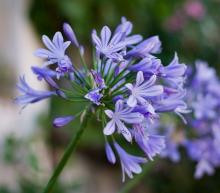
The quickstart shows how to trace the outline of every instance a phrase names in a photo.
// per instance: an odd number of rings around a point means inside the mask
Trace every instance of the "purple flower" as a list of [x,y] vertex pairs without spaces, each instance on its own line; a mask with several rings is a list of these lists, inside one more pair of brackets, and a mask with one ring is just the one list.
[[145,158],[137,156],[134,156],[127,153],[119,144],[115,142],[114,145],[117,152],[119,156],[121,164],[122,172],[122,180],[124,183],[125,179],[125,173],[127,174],[129,178],[133,178],[133,174],[132,173],[138,174],[141,173],[142,169],[140,165],[141,163],[145,163],[148,161]]
[[128,107],[125,107],[124,109],[124,105],[122,100],[118,100],[116,103],[115,108],[115,112],[114,112],[111,110],[105,110],[105,113],[111,120],[108,122],[103,131],[105,135],[112,135],[117,127],[118,132],[122,134],[125,138],[126,140],[130,142],[132,139],[131,133],[125,125],[124,123],[131,124],[140,123],[142,122],[144,117],[140,113],[134,112],[132,112],[132,109]]
[[175,53],[174,59],[172,61],[169,65],[162,68],[161,67],[161,72],[162,76],[166,82],[170,83],[170,84],[175,86],[178,87],[182,87],[185,80],[185,76],[186,70],[187,68],[185,64],[180,64],[179,61],[177,54]]
[[154,36],[152,37],[147,39],[136,46],[126,54],[125,58],[135,57],[140,58],[144,58],[150,55],[151,54],[155,54],[160,53],[161,49],[161,43],[158,36]]
[[120,26],[119,24],[115,31],[115,35],[116,33],[120,33],[123,34],[124,40],[125,41],[127,46],[135,44],[140,42],[141,40],[142,42],[142,36],[140,35],[132,35],[128,37],[127,37],[132,31],[133,26],[131,22],[129,21],[124,17],[122,17],[121,22]]
[[75,34],[72,28],[68,23],[64,23],[63,25],[63,29],[64,33],[71,42],[72,44],[79,48],[80,45],[79,44]]
[[122,41],[122,36],[123,34],[119,32],[115,34],[112,37],[112,34],[110,30],[107,26],[104,26],[101,31],[101,37],[100,39],[97,35],[97,33],[94,29],[92,33],[92,38],[93,42],[95,45],[97,51],[102,54],[109,58],[110,58],[115,55],[112,54],[119,52],[117,51],[121,51],[126,45],[124,41]]
[[91,91],[84,96],[84,97],[92,102],[97,105],[100,105],[101,104],[100,101],[103,96],[104,95],[100,93],[100,90],[101,89],[97,88],[92,90]]
[[196,118],[199,119],[204,118],[213,119],[217,117],[218,115],[218,111],[217,113],[216,108],[218,108],[219,104],[219,98],[217,98],[213,96],[210,94],[208,94],[204,96],[203,95],[199,93],[196,99],[192,104],[192,105],[194,112]]
[[57,94],[53,91],[40,91],[32,89],[27,83],[24,76],[22,77],[20,77],[20,86],[18,83],[17,88],[24,94],[20,96],[18,96],[15,100],[15,102],[18,104],[26,105],[30,103],[34,103],[50,97]]
[[154,107],[149,103],[150,104],[141,105],[137,105],[133,110],[133,112],[138,112],[142,114],[145,118],[145,121],[149,123],[149,124],[153,124],[154,122],[154,120],[159,119],[159,116],[155,111]]
[[153,100],[153,105],[155,109],[155,111],[159,113],[164,112],[175,112],[186,124],[186,121],[182,114],[186,114],[191,112],[191,110],[189,110],[187,105],[185,101],[184,100],[185,94],[186,96],[186,91],[184,90],[178,90],[166,88],[164,90],[164,94],[157,98],[158,99]]
[[33,72],[33,73],[37,75],[38,80],[42,80],[43,79],[52,87],[56,89],[59,89],[59,86],[57,84],[52,78],[56,76],[56,72],[54,72],[54,71],[47,68],[46,67],[42,68],[36,67],[35,66],[31,67],[31,68]]
[[220,145],[220,121],[218,121],[218,123],[213,124],[212,130],[213,136],[214,140],[213,138],[213,142],[214,148],[215,148],[217,153],[220,155],[220,147],[219,149]]
[[173,162],[178,162],[180,159],[180,154],[178,150],[179,145],[170,139],[168,138],[166,141],[166,148],[164,148],[160,155],[161,157],[165,157],[170,159]]
[[204,174],[213,175],[214,173],[214,168],[207,160],[203,159],[199,161],[196,167],[195,177],[196,179],[200,179]]
[[157,155],[158,154],[160,154],[165,147],[165,140],[164,136],[156,135],[152,135],[147,133],[145,129],[142,125],[143,124],[135,124],[133,127],[133,132],[134,138],[136,142],[142,150],[143,150],[150,160],[153,160],[153,157]]
[[95,70],[91,70],[91,72],[95,81],[97,87],[101,89],[106,88],[105,82],[100,73],[96,72]]
[[214,172],[214,167],[216,167],[220,165],[220,155],[218,151],[217,153],[215,146],[211,137],[204,137],[189,141],[185,144],[185,146],[186,148],[188,153],[192,160],[198,162],[196,169],[195,176],[196,178],[200,178],[205,174],[212,175]]
[[66,125],[72,121],[75,117],[73,116],[61,116],[63,117],[58,117],[54,119],[53,124],[54,127],[62,127]]
[[141,71],[144,73],[144,76],[151,77],[149,76],[155,75],[160,76],[160,70],[162,67],[161,60],[156,58],[153,56],[149,55],[149,56],[144,58],[139,62],[136,64],[130,66],[129,69],[136,72]]
[[105,145],[105,150],[107,158],[110,163],[115,164],[116,162],[116,158],[114,153],[111,147],[107,141]]
[[138,104],[136,103],[143,104],[150,104],[147,102],[147,98],[157,96],[162,94],[163,92],[163,87],[160,85],[154,85],[156,81],[156,77],[154,74],[148,81],[144,82],[144,78],[142,70],[137,73],[136,82],[136,84],[134,85],[127,83],[125,86],[130,90],[131,94],[128,99],[127,102],[127,103],[130,107],[134,107]]
[[65,56],[65,51],[69,45],[70,43],[70,41],[64,42],[62,34],[60,32],[56,32],[54,36],[52,41],[45,35],[42,36],[42,40],[45,45],[47,48],[48,49],[41,48],[35,51],[35,55],[42,58],[46,59],[47,61],[45,64],[45,65],[56,64],[59,66],[56,69],[58,78],[68,72],[72,72],[73,71],[73,67],[71,62],[68,56],[66,54]]
[[198,86],[198,84],[201,86],[203,86],[204,83],[208,83],[214,81],[212,80],[216,80],[216,73],[214,69],[208,66],[208,63],[204,61],[198,60],[196,62],[196,68],[195,81],[194,79],[195,83],[195,86]]

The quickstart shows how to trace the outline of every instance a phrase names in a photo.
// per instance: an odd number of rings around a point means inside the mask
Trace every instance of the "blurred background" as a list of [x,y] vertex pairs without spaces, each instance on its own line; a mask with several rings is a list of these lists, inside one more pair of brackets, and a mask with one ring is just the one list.
[[[80,104],[70,106],[61,101],[49,100],[28,106],[23,110],[13,103],[13,98],[18,95],[15,85],[19,76],[24,74],[33,87],[43,89],[47,87],[42,82],[38,82],[35,76],[30,72],[30,66],[39,65],[43,62],[32,55],[33,51],[42,46],[40,42],[41,36],[45,34],[51,37],[56,31],[61,30],[63,22],[68,21],[73,27],[79,40],[85,47],[88,54],[87,62],[90,58],[91,46],[90,34],[93,28],[100,29],[104,24],[114,28],[120,21],[122,15],[134,23],[134,32],[142,34],[146,38],[152,35],[159,35],[163,45],[163,51],[160,57],[167,65],[176,51],[179,55],[180,61],[192,65],[197,58],[208,61],[210,65],[216,68],[218,73],[220,69],[220,0],[129,0],[125,1],[111,0],[8,0],[0,0],[0,127],[0,193],[37,193],[41,191],[59,159],[70,138],[74,133],[78,124],[74,123],[60,129],[53,128],[51,122],[55,116],[75,113]],[[115,193],[122,187],[120,165],[110,165],[105,158],[104,143],[100,125],[91,121],[79,145],[76,154],[71,158],[53,192],[72,193]],[[220,193],[220,171],[216,171],[215,175],[211,177],[205,177],[200,180],[194,180],[193,175],[195,164],[188,160],[183,151],[181,162],[176,164],[172,163],[168,160],[160,159],[131,192],[136,193]]]

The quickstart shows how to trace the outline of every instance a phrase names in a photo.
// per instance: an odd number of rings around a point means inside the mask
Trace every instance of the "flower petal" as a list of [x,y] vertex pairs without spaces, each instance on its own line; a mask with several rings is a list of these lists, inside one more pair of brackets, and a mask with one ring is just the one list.
[[104,26],[101,31],[101,38],[103,46],[107,47],[105,46],[107,46],[109,41],[111,37],[111,31],[108,26]]
[[112,120],[108,122],[103,131],[105,135],[112,135],[110,134],[114,133],[115,129],[115,122],[116,121]]
[[132,95],[130,95],[127,101],[128,106],[133,107],[135,107],[137,104],[137,99]]
[[110,118],[112,118],[113,114],[114,114],[113,111],[109,110],[105,110],[105,114]]
[[144,72],[140,71],[137,73],[136,82],[136,86],[139,86],[143,81],[144,83],[144,78],[143,73]]

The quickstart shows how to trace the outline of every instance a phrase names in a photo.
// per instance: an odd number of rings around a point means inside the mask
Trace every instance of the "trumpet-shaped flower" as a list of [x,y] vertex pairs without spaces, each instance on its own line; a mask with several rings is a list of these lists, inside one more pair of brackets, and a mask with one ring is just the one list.
[[139,113],[135,112],[132,112],[132,109],[128,107],[125,107],[124,109],[124,103],[122,100],[118,100],[116,103],[115,108],[115,112],[114,112],[111,110],[105,110],[106,115],[111,119],[107,124],[104,129],[104,134],[106,135],[110,135],[114,133],[116,128],[120,134],[121,133],[124,136],[126,140],[130,142],[133,139],[129,130],[126,126],[125,123],[130,124],[140,123],[143,121],[144,117],[144,116]]
[[56,92],[52,91],[39,91],[32,88],[28,85],[25,79],[25,77],[20,77],[20,84],[17,85],[17,88],[24,94],[20,96],[19,95],[16,99],[15,97],[15,102],[18,104],[26,105],[30,103],[34,103],[50,97],[53,95],[56,95]]
[[165,147],[165,137],[163,136],[158,135],[154,135],[147,133],[146,129],[143,126],[143,124],[135,124],[133,127],[133,132],[134,138],[136,142],[150,160],[153,160],[153,157],[160,154]]
[[45,35],[42,36],[42,40],[47,49],[41,48],[35,51],[35,55],[42,58],[47,60],[46,64],[44,65],[57,64],[56,73],[57,71],[57,76],[58,78],[68,72],[72,72],[73,71],[73,67],[71,62],[69,58],[65,53],[65,51],[68,47],[70,45],[70,41],[64,42],[64,40],[62,35],[60,32],[56,32],[54,36],[52,41]]
[[154,75],[147,81],[145,83],[143,73],[142,71],[137,72],[136,83],[137,84],[133,85],[129,83],[126,84],[126,87],[130,90],[131,94],[128,99],[127,102],[127,103],[130,107],[134,107],[138,104],[136,103],[144,104],[148,104],[147,98],[154,97],[162,94],[163,92],[163,87],[160,85],[155,85],[156,80],[156,76]]
[[138,174],[141,173],[142,169],[140,165],[141,163],[145,163],[147,162],[146,158],[141,157],[137,156],[134,156],[127,153],[119,144],[115,142],[114,145],[115,148],[119,156],[121,164],[122,174],[122,180],[124,183],[125,179],[125,174],[127,174],[129,178],[133,178],[133,174],[132,173]]

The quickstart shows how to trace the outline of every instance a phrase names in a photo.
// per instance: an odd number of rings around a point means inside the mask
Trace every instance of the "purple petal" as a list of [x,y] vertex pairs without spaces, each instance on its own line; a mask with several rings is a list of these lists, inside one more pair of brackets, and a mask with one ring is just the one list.
[[106,110],[104,111],[106,115],[110,118],[112,118],[114,113],[112,113],[114,112],[110,110]]
[[63,37],[61,33],[62,32],[56,32],[53,38],[53,40],[54,46],[55,44],[58,49],[59,47],[59,50],[63,50],[63,44],[64,42]]
[[123,109],[123,105],[125,103],[121,100],[118,100],[116,103],[115,107],[115,111],[118,112],[122,110]]
[[73,116],[62,116],[64,117],[59,117],[54,119],[53,123],[54,127],[59,127],[57,128],[62,127],[66,125],[72,121],[75,117]]
[[119,120],[116,122],[117,128],[118,126],[118,131],[123,135],[128,142],[131,142],[132,140],[132,136],[130,132],[124,124]]
[[107,46],[109,41],[111,37],[111,32],[109,28],[107,27],[109,26],[104,26],[101,31],[101,38],[103,46]]
[[95,44],[99,47],[101,48],[102,46],[102,44],[98,36],[97,37],[97,32],[94,30],[93,29],[92,35],[92,39],[94,44]]
[[136,81],[136,86],[139,86],[144,80],[143,72],[141,71],[140,70],[137,74]]
[[131,45],[139,43],[141,40],[142,42],[142,38],[143,39],[141,35],[133,35],[129,37],[126,37],[125,39],[126,45]]
[[106,135],[110,135],[114,133],[115,129],[115,122],[112,120],[108,122],[103,131],[104,134]]
[[42,38],[42,40],[46,47],[50,50],[54,52],[56,51],[56,47],[54,45],[48,37],[49,36],[43,35]]
[[110,145],[108,144],[110,143],[106,143],[105,146],[105,150],[107,158],[110,163],[115,164],[116,162],[116,158],[114,153]]
[[132,95],[130,95],[127,101],[128,106],[133,107],[135,107],[137,104],[137,99]]
[[75,34],[73,30],[69,24],[68,23],[64,23],[63,26],[63,30],[68,39],[72,42],[72,44],[76,46],[77,47],[79,47],[79,44]]

